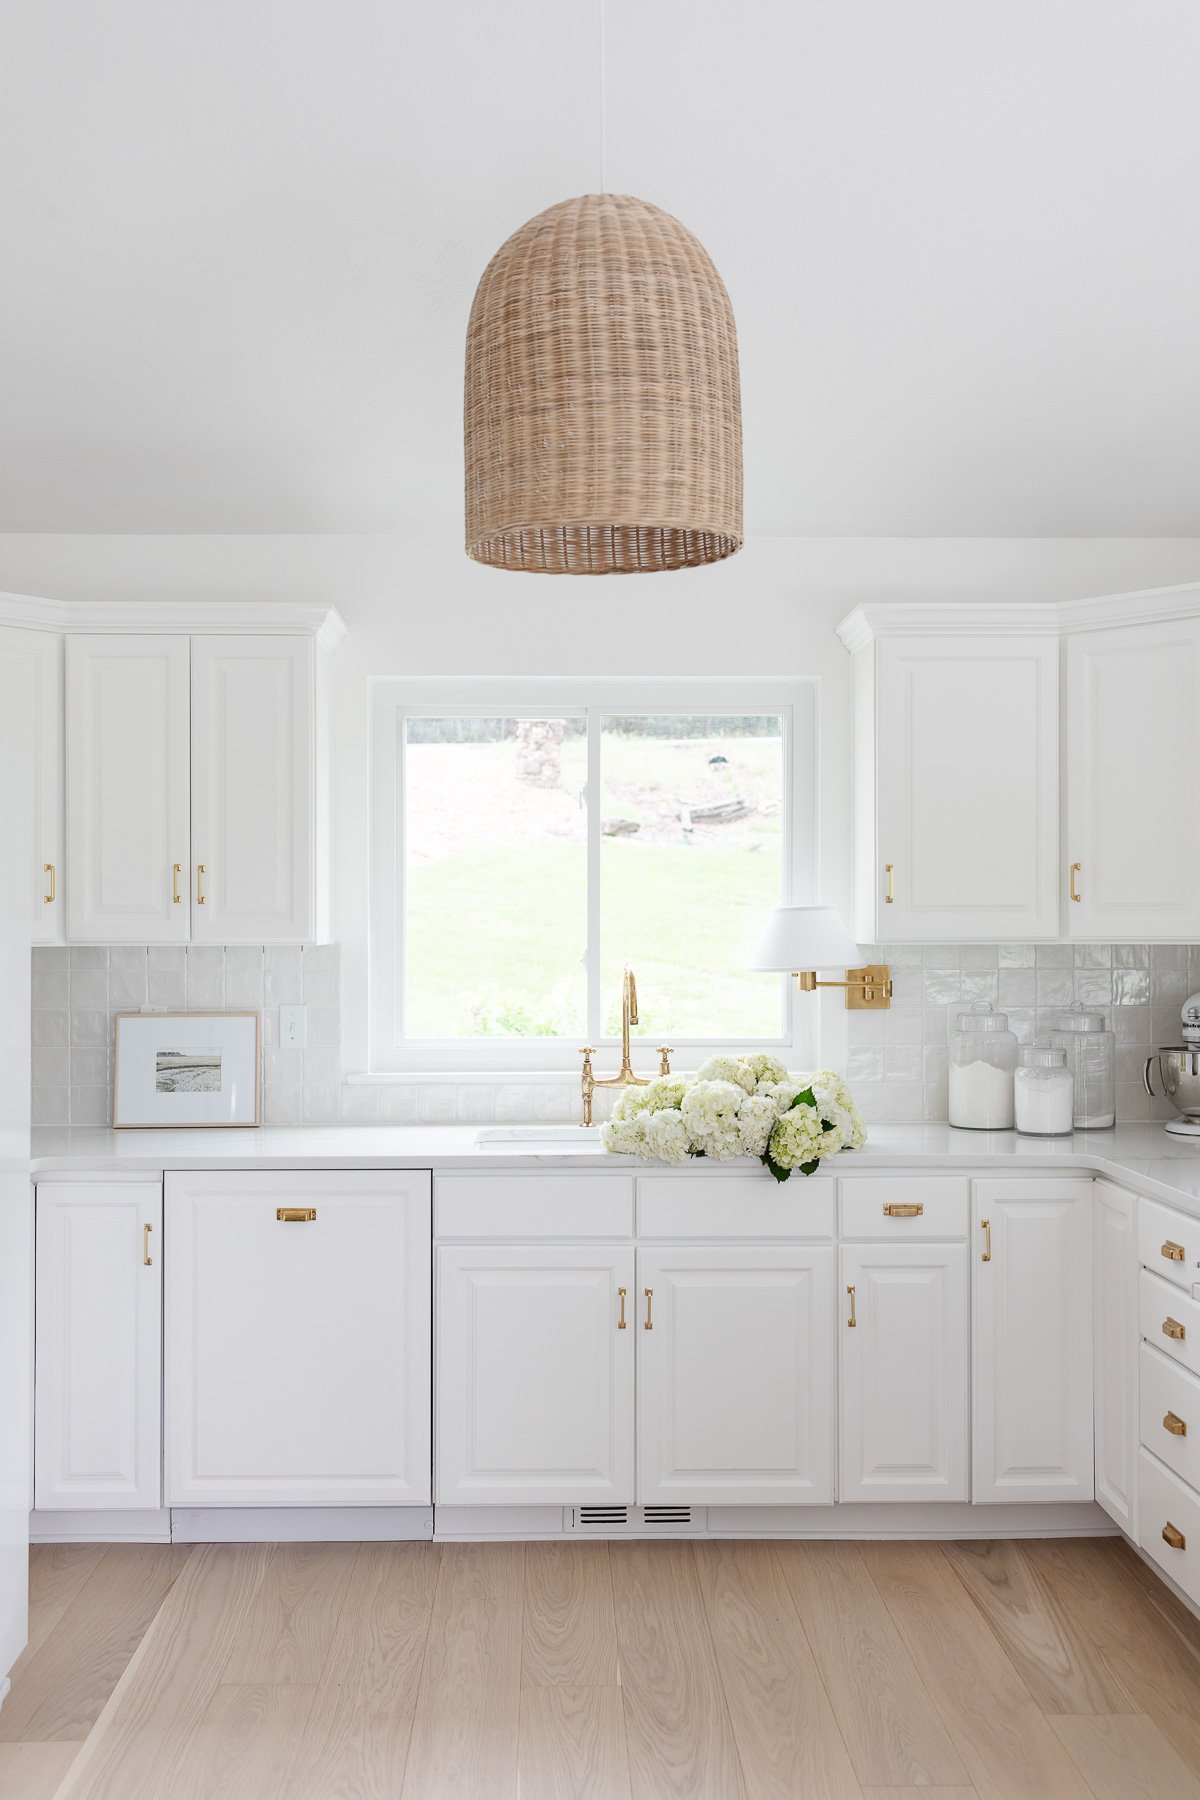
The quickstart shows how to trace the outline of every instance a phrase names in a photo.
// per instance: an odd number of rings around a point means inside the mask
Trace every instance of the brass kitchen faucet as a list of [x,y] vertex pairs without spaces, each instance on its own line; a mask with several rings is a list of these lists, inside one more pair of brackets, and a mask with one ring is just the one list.
[[[592,1124],[592,1101],[595,1088],[621,1088],[633,1085],[649,1085],[650,1078],[636,1077],[631,1064],[630,1027],[638,1023],[637,987],[633,970],[627,966],[624,971],[622,997],[622,1059],[619,1073],[611,1078],[599,1079],[594,1076],[592,1061],[595,1050],[592,1046],[584,1047],[581,1085],[582,1099],[582,1126],[587,1127]],[[660,1075],[670,1074],[671,1046],[660,1046]]]

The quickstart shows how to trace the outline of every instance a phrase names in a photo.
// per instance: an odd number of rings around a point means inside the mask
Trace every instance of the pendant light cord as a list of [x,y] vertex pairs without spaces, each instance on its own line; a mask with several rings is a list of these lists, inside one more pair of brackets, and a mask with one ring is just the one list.
[[606,47],[606,13],[605,0],[599,0],[599,39],[600,61],[599,95],[600,101],[600,192],[604,195],[607,191],[607,70]]

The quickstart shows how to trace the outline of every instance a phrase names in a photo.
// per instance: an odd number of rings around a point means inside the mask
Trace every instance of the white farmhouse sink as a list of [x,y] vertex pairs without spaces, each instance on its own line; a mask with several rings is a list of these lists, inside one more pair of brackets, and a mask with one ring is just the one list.
[[597,1125],[587,1127],[565,1124],[516,1124],[509,1126],[481,1127],[476,1136],[477,1146],[489,1143],[574,1144],[584,1147],[598,1142],[601,1128]]

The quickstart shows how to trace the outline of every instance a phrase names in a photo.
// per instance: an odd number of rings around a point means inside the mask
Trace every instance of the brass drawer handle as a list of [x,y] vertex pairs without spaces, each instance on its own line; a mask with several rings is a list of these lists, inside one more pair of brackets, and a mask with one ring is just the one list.
[[652,1308],[653,1292],[653,1288],[647,1287],[644,1290],[644,1296],[646,1300],[646,1315],[644,1323],[644,1330],[649,1331],[653,1329]]
[[1162,1333],[1174,1341],[1183,1341],[1186,1337],[1186,1328],[1183,1324],[1171,1317],[1167,1317],[1162,1324]]
[[884,1203],[883,1212],[886,1217],[903,1218],[919,1217],[923,1215],[923,1203]]
[[856,1312],[856,1290],[854,1285],[848,1285],[846,1290],[849,1300],[849,1316],[847,1320],[847,1328],[856,1328],[857,1323]]
[[894,904],[895,897],[894,886],[894,865],[890,863],[885,863],[885,873],[887,877],[887,890],[885,896],[885,904]]
[[988,1263],[992,1260],[991,1224],[989,1218],[981,1221],[981,1228],[985,1234],[985,1246],[981,1258],[981,1262]]
[[183,902],[179,889],[179,881],[182,865],[175,862],[172,866],[172,900],[174,905],[179,905]]
[[1173,1262],[1182,1263],[1185,1259],[1185,1251],[1184,1247],[1172,1241],[1168,1240],[1161,1245],[1161,1254],[1164,1258]]
[[1069,895],[1072,902],[1079,903],[1082,899],[1082,894],[1077,890],[1076,878],[1081,872],[1081,863],[1075,861],[1070,867]]
[[43,904],[52,904],[56,897],[56,882],[55,865],[46,862],[43,866],[44,872],[49,878],[49,891],[43,895]]
[[203,887],[204,876],[206,872],[206,865],[198,862],[196,873],[197,899],[198,905],[203,905],[207,903]]
[[315,1208],[279,1207],[276,1213],[277,1220],[281,1222],[314,1222],[317,1218],[317,1212]]
[[1162,1538],[1172,1549],[1185,1550],[1187,1542],[1186,1537],[1173,1523],[1167,1522],[1162,1529]]
[[1182,1438],[1187,1436],[1187,1423],[1172,1411],[1168,1410],[1162,1421],[1164,1429],[1174,1436]]
[[618,1324],[618,1330],[627,1330],[626,1313],[626,1301],[627,1289],[622,1286],[617,1289],[620,1303],[620,1308]]
[[151,1267],[153,1260],[150,1254],[149,1242],[153,1227],[149,1222],[143,1225],[143,1266]]

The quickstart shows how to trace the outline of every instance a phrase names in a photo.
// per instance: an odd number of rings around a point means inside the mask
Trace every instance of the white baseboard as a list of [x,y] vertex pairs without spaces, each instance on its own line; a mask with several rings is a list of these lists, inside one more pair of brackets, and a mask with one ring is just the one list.
[[35,1510],[30,1514],[29,1533],[31,1543],[110,1542],[171,1542],[171,1518],[168,1509],[88,1510]]
[[511,1507],[440,1505],[434,1507],[434,1540],[448,1542],[497,1541],[533,1541],[582,1537],[618,1540],[670,1537],[802,1540],[927,1540],[1115,1536],[1118,1528],[1100,1507],[1092,1503],[975,1506],[970,1504],[854,1504],[830,1506],[703,1506],[691,1508],[692,1522],[647,1527],[640,1508],[631,1507],[629,1523],[610,1527],[578,1524],[575,1508],[551,1506]]
[[173,1508],[171,1513],[172,1541],[186,1543],[249,1542],[307,1542],[410,1541],[433,1537],[433,1512],[431,1507],[367,1507],[209,1508]]

